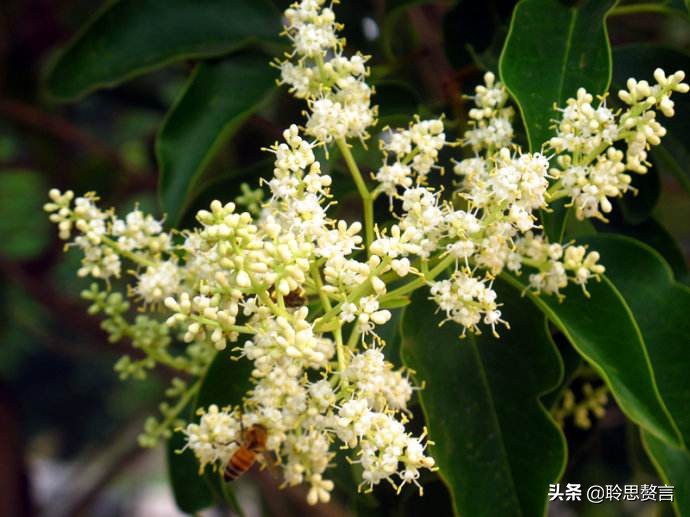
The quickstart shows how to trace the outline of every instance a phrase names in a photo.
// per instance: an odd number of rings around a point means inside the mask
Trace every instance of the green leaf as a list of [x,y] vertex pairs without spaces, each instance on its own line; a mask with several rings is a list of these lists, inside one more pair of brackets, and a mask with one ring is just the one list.
[[47,89],[52,96],[61,100],[71,100],[103,87],[109,87],[177,61],[221,55],[255,42],[263,41],[276,42],[280,29],[280,16],[269,0],[205,0],[201,2],[193,0],[122,0],[107,2],[57,57],[47,74]]
[[260,186],[260,179],[270,173],[273,168],[273,160],[266,158],[245,167],[231,169],[223,173],[207,178],[202,178],[190,196],[189,202],[180,219],[179,227],[188,228],[196,225],[196,213],[202,209],[208,209],[211,202],[220,196],[226,200],[233,200],[242,195],[241,185],[246,182],[252,189]]
[[43,204],[47,201],[47,188],[43,177],[35,171],[19,169],[0,170],[0,233],[3,237],[0,241],[0,255],[13,259],[20,260],[30,259],[40,254],[49,243],[51,231],[51,224],[42,208]]
[[160,172],[159,194],[163,211],[167,213],[169,224],[177,223],[188,205],[191,191],[197,184],[207,166],[223,144],[234,134],[245,120],[265,103],[275,89],[275,72],[269,65],[267,56],[251,53],[235,55],[216,63],[200,63],[190,78],[182,94],[166,118],[156,138],[156,151]]
[[552,242],[562,242],[564,238],[564,234],[568,220],[571,216],[572,210],[567,205],[569,200],[564,198],[554,201],[549,207],[549,211],[544,210],[540,210],[540,216],[545,235]]
[[541,397],[542,404],[550,411],[557,407],[561,401],[563,394],[577,376],[582,366],[582,358],[569,343],[561,343],[564,341],[563,336],[559,334],[561,346],[557,347],[555,341],[553,346],[558,348],[563,364],[563,378],[556,388],[548,392]]
[[185,437],[177,431],[168,441],[166,447],[166,452],[168,467],[168,474],[175,502],[181,511],[192,514],[209,507],[213,504],[214,498],[204,478],[198,474],[199,464],[192,451],[188,449],[181,453],[179,451],[185,446]]
[[677,432],[661,399],[644,341],[637,323],[623,297],[610,280],[604,276],[600,282],[591,282],[586,285],[591,297],[586,297],[578,286],[571,285],[561,292],[565,297],[563,301],[552,295],[534,295],[521,280],[505,273],[503,277],[517,288],[525,291],[527,296],[545,313],[550,320],[568,339],[576,349],[595,369],[608,385],[620,408],[630,419],[657,436],[670,442],[678,442]]
[[548,486],[560,477],[565,465],[565,441],[558,427],[539,401],[539,397],[556,386],[562,375],[562,365],[554,347],[546,333],[543,316],[516,292],[497,282],[506,320],[510,320],[513,329],[503,331],[499,340],[489,334],[459,339],[460,328],[450,322],[438,327],[442,318],[436,313],[437,308],[423,291],[416,292],[411,305],[405,309],[402,327],[403,334],[402,353],[405,364],[416,372],[416,381],[425,383],[425,388],[419,393],[431,439],[435,444],[432,449],[442,477],[449,486],[457,515],[542,515],[545,511]]
[[610,224],[596,223],[597,231],[604,233],[614,232],[618,233],[622,233],[644,243],[653,248],[660,254],[669,265],[673,271],[674,276],[676,280],[687,284],[690,280],[686,260],[677,243],[666,229],[659,222],[651,218],[639,224],[635,225],[614,225]]
[[685,442],[685,447],[679,447],[661,440],[647,432],[642,433],[643,443],[647,452],[664,482],[675,486],[675,505],[678,515],[690,515],[690,453],[687,448],[690,438],[690,414],[687,410],[690,405],[690,379],[687,374],[687,366],[690,362],[690,350],[686,344],[690,331],[690,288],[675,282],[670,268],[656,251],[644,244],[624,236],[608,235],[597,235],[586,240],[600,251],[607,266],[607,276],[612,279],[628,302],[639,324],[646,343],[661,393]]
[[690,443],[690,378],[687,373],[690,362],[690,348],[687,343],[690,332],[690,288],[674,281],[671,269],[657,252],[643,243],[624,236],[610,234],[591,236],[583,240],[601,253],[601,262],[607,266],[606,275],[617,288],[630,308],[644,339],[660,393],[686,445]]
[[[377,332],[379,336],[386,344],[383,350],[386,360],[390,361],[396,368],[402,366],[401,355],[400,351],[402,336],[401,324],[404,311],[399,309],[394,309],[390,311],[391,313],[391,319],[383,325],[378,327]],[[405,306],[409,305],[410,302],[409,297]]]
[[231,405],[239,405],[244,397],[251,387],[251,381],[252,363],[245,358],[233,359],[228,351],[218,352],[208,368],[201,385],[194,405],[195,409],[206,408],[213,403],[221,407]]
[[690,171],[686,165],[690,159],[690,153],[678,139],[675,135],[675,130],[671,130],[674,132],[666,135],[662,141],[662,144],[652,149],[651,156],[654,161],[661,170],[675,177],[686,192],[690,193]]
[[[575,217],[569,217],[567,218],[564,230],[564,239],[568,241],[575,239],[579,239],[580,237],[595,234],[597,233],[597,227],[593,224],[591,219],[587,219],[579,220]],[[602,226],[607,226],[606,223],[602,223]]]
[[607,90],[611,75],[611,54],[605,22],[608,12],[616,4],[615,0],[583,0],[570,7],[557,0],[521,0],[514,11],[508,36],[499,63],[501,78],[519,106],[526,129],[531,150],[536,151],[553,135],[551,120],[555,117],[554,104],[563,105],[567,98],[574,96],[579,87],[583,87],[593,94],[603,94]]
[[673,485],[674,500],[673,505],[679,517],[686,517],[690,515],[690,454],[687,449],[677,447],[661,440],[648,433],[642,432],[642,443],[647,453],[658,472],[665,485]]
[[[652,148],[651,155],[656,165],[663,171],[674,175],[686,191],[690,193],[690,143],[690,100],[687,95],[679,95],[673,97],[676,114],[671,118],[660,116],[659,121],[667,130],[667,134],[663,137],[660,145]],[[653,80],[653,71],[657,68],[661,68],[670,73],[680,70],[686,71],[690,70],[690,54],[662,46],[637,44],[621,47],[614,49],[614,56],[613,83],[616,88],[623,88],[628,78],[632,77],[649,80]]]
[[659,200],[661,189],[661,184],[658,171],[656,167],[651,167],[646,174],[641,174],[631,173],[632,178],[631,187],[637,190],[617,199],[617,203],[625,220],[632,224],[637,224],[647,219],[651,214]]

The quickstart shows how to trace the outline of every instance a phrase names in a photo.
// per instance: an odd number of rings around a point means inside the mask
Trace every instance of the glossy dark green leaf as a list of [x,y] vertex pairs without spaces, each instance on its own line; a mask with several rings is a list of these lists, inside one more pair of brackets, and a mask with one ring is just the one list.
[[[578,239],[583,236],[592,235],[597,233],[597,227],[593,224],[591,219],[586,219],[580,220],[573,216],[567,218],[564,230],[564,238],[567,242],[573,239]],[[606,226],[606,222],[602,225]]]
[[651,167],[646,174],[631,174],[632,178],[631,186],[637,190],[628,193],[624,196],[617,199],[617,204],[625,221],[631,224],[637,224],[645,220],[650,216],[656,205],[660,197],[661,185],[659,174],[656,167]]
[[[401,346],[401,324],[404,311],[400,309],[392,309],[390,320],[380,327],[380,331],[377,332],[386,345],[383,350],[386,359],[396,366],[396,368],[401,366],[400,348]],[[409,305],[409,297],[408,302],[405,306]]]
[[562,242],[564,237],[565,228],[568,221],[572,216],[570,207],[565,206],[569,203],[567,199],[560,199],[550,204],[548,211],[544,210],[540,210],[540,218],[545,234],[551,242]]
[[560,346],[558,346],[553,339],[554,344],[561,356],[563,364],[563,378],[556,388],[548,392],[541,397],[541,401],[547,409],[552,410],[561,402],[563,394],[577,376],[582,364],[582,358],[568,342],[563,343],[565,340],[562,335],[558,334]]
[[685,448],[677,447],[661,440],[648,433],[642,432],[642,438],[643,446],[659,474],[664,484],[673,486],[674,508],[678,517],[686,517],[690,515],[690,452]]
[[48,189],[42,176],[34,171],[19,169],[0,170],[0,233],[3,237],[0,241],[0,256],[20,260],[33,258],[42,252],[50,242],[51,224],[42,208],[43,204],[48,201],[47,193]]
[[586,297],[578,286],[571,285],[561,292],[566,297],[560,303],[556,296],[544,295],[537,296],[528,290],[522,279],[504,273],[505,279],[522,291],[540,308],[578,351],[595,369],[607,383],[620,408],[629,418],[654,434],[670,442],[678,442],[677,431],[660,396],[644,341],[637,323],[623,297],[609,279],[604,276],[600,282],[591,282],[586,285],[591,297]]
[[192,451],[188,449],[180,453],[185,444],[185,437],[177,431],[168,441],[166,445],[166,452],[168,467],[168,474],[175,502],[181,511],[192,514],[207,508],[213,504],[214,498],[204,478],[198,474],[199,464]]
[[235,55],[217,63],[202,63],[197,66],[182,94],[166,118],[156,138],[156,151],[160,172],[159,194],[163,211],[168,214],[168,223],[173,224],[178,222],[189,202],[191,190],[195,187],[212,158],[248,117],[263,105],[275,89],[275,70],[268,65],[269,58],[262,54],[249,53]]
[[535,151],[552,136],[551,121],[555,118],[554,103],[562,105],[567,98],[574,96],[579,87],[583,87],[593,94],[602,94],[607,91],[611,75],[611,56],[605,21],[608,12],[616,2],[612,0],[584,0],[567,4],[558,0],[521,0],[514,11],[510,29],[500,60],[501,77],[520,108],[527,133],[530,148]]
[[176,61],[222,55],[253,42],[262,41],[277,42],[280,29],[280,16],[270,1],[266,0],[133,0],[108,1],[85,26],[54,62],[47,76],[47,91],[56,98],[64,100],[74,99],[98,88],[111,86]]
[[[668,118],[660,115],[659,120],[667,130],[667,134],[663,137],[661,145],[653,148],[652,155],[654,162],[661,170],[674,175],[685,189],[690,193],[690,113],[690,97],[678,94],[673,97],[676,113],[674,117]],[[670,73],[680,70],[690,71],[690,54],[662,46],[637,44],[616,48],[614,52],[613,85],[617,88],[622,88],[629,77],[653,81],[653,71],[659,67]]]
[[195,409],[206,408],[213,403],[221,407],[232,405],[239,405],[244,397],[251,387],[251,381],[252,363],[245,358],[236,359],[231,357],[230,351],[220,351],[216,356],[208,368],[201,385],[195,404]]
[[202,209],[207,209],[212,201],[216,199],[233,200],[242,194],[241,184],[246,183],[253,189],[259,186],[261,177],[265,178],[270,175],[273,169],[273,161],[268,157],[247,167],[229,170],[222,174],[214,175],[213,177],[201,180],[191,196],[188,204],[181,217],[179,227],[188,228],[198,224],[195,217],[197,212]]
[[620,292],[629,307],[642,334],[650,359],[660,394],[686,444],[690,444],[690,378],[687,371],[690,364],[690,350],[689,344],[690,328],[690,288],[675,281],[671,270],[660,255],[651,248],[628,237],[611,234],[605,235],[601,234],[583,239],[594,249],[598,250],[607,269],[606,274]]
[[511,321],[512,330],[503,330],[499,340],[490,333],[459,339],[460,328],[450,322],[438,327],[442,319],[426,291],[418,291],[403,316],[402,356],[405,364],[416,372],[416,381],[425,383],[425,388],[419,393],[431,439],[435,442],[432,452],[440,469],[440,474],[451,490],[457,515],[544,515],[549,483],[555,482],[562,473],[566,454],[563,435],[539,401],[539,397],[556,386],[562,375],[562,365],[552,343],[546,335],[543,316],[515,291],[497,282],[505,318]]
[[688,14],[688,10],[690,10],[690,0],[659,0],[660,5],[661,4],[669,9],[669,14],[683,16],[687,18]]
[[659,222],[651,218],[637,225],[611,224],[596,223],[596,227],[597,231],[605,233],[622,233],[644,243],[653,248],[659,253],[670,266],[677,281],[687,284],[690,280],[687,263],[682,251],[671,235]]

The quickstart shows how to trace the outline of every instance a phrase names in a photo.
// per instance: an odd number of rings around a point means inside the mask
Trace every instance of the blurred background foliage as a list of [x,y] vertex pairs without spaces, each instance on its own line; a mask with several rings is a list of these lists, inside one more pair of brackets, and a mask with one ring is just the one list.
[[[97,320],[86,315],[79,293],[87,284],[75,276],[77,254],[65,252],[41,209],[49,187],[99,192],[105,205],[128,208],[136,204],[166,219],[169,225],[191,226],[194,212],[216,198],[230,200],[239,194],[242,181],[255,186],[272,172],[270,156],[260,150],[272,144],[288,124],[301,120],[302,105],[274,84],[278,72],[267,64],[286,49],[286,41],[278,38],[281,11],[288,2],[261,0],[123,0],[100,7],[91,0],[3,0],[0,9],[0,515],[176,515],[161,451],[139,450],[134,439],[146,415],[155,411],[170,376],[164,370],[144,381],[120,383],[111,367],[126,345],[109,345]],[[350,47],[370,55],[381,126],[407,123],[411,114],[446,114],[452,131],[461,132],[466,108],[461,92],[470,93],[486,69],[496,71],[515,0],[347,0],[336,8]],[[654,167],[648,175],[634,178],[641,193],[621,201],[609,228],[633,235],[661,251],[679,280],[687,282],[687,258],[690,254],[690,173],[690,102],[679,98],[676,117],[669,124],[668,144],[654,154]],[[613,88],[632,75],[648,76],[654,66],[690,71],[690,19],[683,1],[621,2],[606,21],[613,50]],[[343,481],[340,501],[314,509],[305,508],[300,491],[278,491],[275,476],[263,471],[241,481],[237,492],[247,515],[418,515],[421,511],[445,516],[451,512],[447,490],[437,477],[429,477],[422,500],[411,489],[398,498],[388,486],[366,496],[355,496]],[[634,429],[613,404],[605,417],[587,432],[565,424],[571,451],[565,480],[584,484],[658,482]],[[653,505],[562,503],[550,508],[551,515],[650,515],[671,510]],[[340,218],[358,210],[358,197],[334,151],[327,162],[334,176]],[[359,163],[368,171],[377,167],[376,144],[357,150]],[[344,465],[340,475],[352,475]]]

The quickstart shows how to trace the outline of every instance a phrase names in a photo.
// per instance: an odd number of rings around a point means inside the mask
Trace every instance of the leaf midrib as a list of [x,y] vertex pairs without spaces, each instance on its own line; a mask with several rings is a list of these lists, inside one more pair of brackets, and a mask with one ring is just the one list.
[[519,510],[519,514],[523,515],[521,502],[517,492],[517,488],[515,484],[513,468],[510,462],[504,439],[502,428],[498,418],[493,393],[491,388],[483,361],[479,353],[475,337],[472,335],[468,338],[472,346],[472,352],[477,363],[481,381],[485,389],[490,407],[491,420],[494,424],[498,434],[500,445],[500,452],[508,468],[508,476],[510,483],[510,492],[514,503]]
[[560,79],[559,81],[557,101],[561,104],[563,100],[563,92],[565,84],[565,79],[567,70],[567,66],[572,48],[572,40],[577,18],[577,11],[574,7],[569,9],[570,14],[570,18],[563,57],[563,61],[561,69]]

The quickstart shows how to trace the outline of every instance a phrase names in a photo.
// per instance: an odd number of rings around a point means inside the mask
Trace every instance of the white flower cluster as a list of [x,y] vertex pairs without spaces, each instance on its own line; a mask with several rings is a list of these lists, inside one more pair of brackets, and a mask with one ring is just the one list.
[[[123,260],[134,264],[130,298],[161,317],[127,323],[128,305],[122,296],[108,296],[97,289],[86,295],[98,312],[106,313],[108,330],[114,338],[129,337],[146,356],[146,363],[122,363],[120,371],[134,376],[159,363],[200,377],[212,358],[229,347],[252,365],[252,389],[231,408],[207,407],[183,430],[202,467],[222,468],[243,441],[242,430],[260,425],[267,431],[266,455],[280,461],[286,485],[309,484],[308,502],[328,502],[333,486],[327,472],[336,450],[345,449],[362,468],[362,487],[368,489],[385,479],[396,487],[419,482],[420,470],[434,468],[434,461],[426,452],[426,433],[415,437],[404,428],[413,388],[405,370],[397,370],[384,358],[379,330],[391,320],[391,308],[405,305],[411,292],[426,286],[440,310],[466,333],[505,324],[492,281],[505,270],[520,274],[525,268],[534,291],[558,295],[570,282],[582,286],[605,271],[597,253],[573,244],[550,243],[541,233],[535,213],[559,197],[570,197],[579,217],[609,211],[608,197],[622,194],[629,187],[623,171],[644,168],[647,148],[663,134],[651,108],[672,114],[671,91],[687,91],[680,72],[669,77],[656,72],[657,86],[632,81],[620,98],[630,106],[620,117],[583,91],[568,102],[550,148],[558,154],[556,167],[541,153],[522,153],[512,145],[512,108],[506,106],[509,94],[490,72],[475,93],[470,126],[463,139],[473,156],[455,163],[454,170],[462,179],[457,193],[430,186],[447,142],[442,118],[415,120],[406,128],[381,133],[382,166],[372,175],[376,183],[371,190],[358,168],[346,139],[365,139],[375,119],[364,56],[345,57],[333,11],[320,0],[302,0],[285,11],[286,31],[295,49],[280,66],[283,82],[309,105],[305,127],[290,126],[269,150],[276,158],[272,177],[267,183],[270,197],[261,205],[262,194],[245,188],[239,201],[250,209],[242,212],[235,203],[216,201],[197,214],[198,227],[171,237],[156,220],[135,210],[123,219],[97,207],[95,195],[79,197],[53,190],[46,208],[64,240],[72,239],[85,255],[79,274],[106,280],[121,275]],[[363,199],[363,223],[329,217],[332,178],[323,172],[314,150],[335,141]],[[163,423],[147,422],[147,436],[166,435],[199,387],[200,381],[190,387],[175,384],[169,394],[180,398],[175,406],[165,406]],[[389,197],[394,224],[378,227],[373,220],[373,204],[381,193]],[[183,355],[171,354],[169,332],[188,344]],[[618,142],[628,145],[624,151],[613,147]]]
[[[659,144],[666,131],[657,119],[655,109],[667,117],[674,116],[674,104],[671,98],[673,92],[687,93],[689,88],[688,84],[682,82],[686,74],[679,71],[667,77],[663,70],[657,68],[653,74],[657,84],[651,85],[646,81],[627,80],[627,90],[621,90],[618,96],[628,107],[621,112],[615,112],[606,105],[605,98],[600,98],[597,106],[593,107],[593,97],[582,88],[578,90],[576,98],[568,100],[556,127],[557,135],[550,140],[548,146],[558,154],[556,160],[558,166],[550,172],[557,181],[552,190],[551,200],[566,196],[575,208],[576,216],[580,219],[596,217],[606,221],[604,215],[613,209],[609,198],[620,197],[630,189],[631,177],[626,171],[644,174],[649,166],[647,158],[649,148]],[[617,149],[616,144],[623,145],[624,149]]]
[[[580,246],[549,243],[536,224],[535,209],[548,209],[548,204],[562,197],[568,198],[578,218],[599,217],[613,209],[609,198],[623,195],[628,190],[631,179],[624,171],[644,172],[648,147],[657,144],[664,131],[655,118],[654,107],[669,115],[673,114],[672,92],[688,92],[682,71],[668,77],[659,69],[655,73],[658,84],[653,87],[644,81],[629,80],[628,90],[618,94],[630,107],[618,114],[607,107],[603,98],[595,109],[592,105],[593,97],[581,88],[574,99],[569,99],[556,126],[557,135],[548,142],[548,147],[557,153],[551,164],[541,153],[519,154],[500,135],[512,135],[512,131],[497,131],[509,123],[513,112],[504,106],[507,98],[505,89],[490,72],[485,75],[485,85],[477,88],[474,100],[477,107],[470,111],[475,127],[465,134],[465,142],[478,154],[456,163],[454,172],[463,178],[457,194],[468,202],[469,211],[453,216],[457,230],[447,233],[454,240],[448,247],[450,253],[463,260],[466,270],[432,290],[435,299],[451,319],[460,322],[476,322],[484,314],[484,323],[491,324],[500,316],[494,305],[477,303],[477,299],[468,293],[469,306],[459,302],[454,306],[450,304],[448,295],[454,282],[466,281],[467,271],[486,270],[480,285],[490,285],[490,280],[505,269],[519,273],[525,265],[538,271],[529,275],[529,284],[536,291],[556,295],[571,282],[581,286],[587,293],[585,284],[605,271],[598,262],[599,255]],[[626,145],[625,149],[615,148],[616,143]]]
[[112,211],[103,211],[96,204],[98,198],[92,193],[75,199],[73,191],[62,193],[56,189],[52,189],[49,194],[51,201],[44,206],[45,210],[50,213],[50,220],[58,225],[60,238],[68,241],[76,229],[77,234],[71,243],[81,249],[83,253],[82,266],[78,272],[78,276],[90,276],[106,280],[121,275],[121,257],[137,256],[141,265],[147,265],[148,269],[139,276],[140,282],[135,289],[146,302],[154,302],[162,300],[169,281],[174,281],[176,270],[174,262],[163,266],[158,261],[162,255],[170,251],[171,236],[164,232],[160,222],[136,209],[128,214],[124,220],[116,217]]
[[[397,194],[399,188],[409,188],[415,185],[423,185],[429,173],[433,167],[437,167],[438,154],[445,144],[445,135],[442,121],[438,119],[422,121],[418,120],[410,125],[409,129],[405,130],[389,131],[385,139],[380,141],[381,148],[385,156],[385,164],[375,173],[375,178],[379,183],[379,190],[392,198]],[[389,162],[390,156],[394,159]]]
[[74,193],[70,191],[62,193],[56,189],[52,189],[49,194],[51,201],[44,206],[45,210],[51,213],[50,220],[58,225],[60,239],[69,240],[75,228],[79,233],[72,243],[83,250],[82,266],[78,272],[79,276],[93,276],[97,278],[107,279],[111,277],[119,277],[121,270],[121,262],[117,253],[110,247],[102,246],[103,238],[107,232],[107,222],[112,219],[111,215],[100,210],[95,204],[96,199],[95,195],[88,195],[74,199]]
[[[217,272],[203,283],[203,293],[166,299],[166,306],[174,312],[168,323],[181,329],[188,341],[208,336],[220,349],[243,333],[250,335],[239,348],[242,355],[253,362],[254,387],[243,402],[240,421],[234,422],[237,428],[260,424],[268,430],[267,450],[281,459],[286,484],[310,483],[309,502],[328,501],[333,484],[326,476],[336,436],[344,442],[342,446],[357,450],[352,460],[363,462],[365,485],[372,486],[385,478],[393,483],[416,483],[420,468],[433,466],[433,460],[424,454],[424,441],[407,433],[400,419],[413,390],[405,374],[394,370],[374,345],[359,349],[366,335],[379,342],[375,329],[389,320],[391,313],[380,305],[387,288],[380,276],[395,271],[390,257],[373,254],[366,261],[355,258],[362,248],[361,224],[327,218],[330,177],[322,173],[311,144],[301,137],[295,125],[284,131],[284,142],[271,147],[276,157],[273,179],[268,182],[272,196],[265,205],[261,217],[255,221],[247,212],[237,214],[234,204],[212,203],[211,210],[198,213],[201,229],[194,232],[196,247],[192,254],[205,259]],[[191,423],[186,430],[189,446],[203,463],[221,464],[229,458],[225,442],[217,442],[217,449],[210,450],[203,436],[203,428]],[[307,298],[319,298],[321,307],[313,312],[306,305]],[[343,342],[342,331],[348,323],[354,323],[347,345]],[[237,414],[237,408],[230,408],[228,414]],[[237,326],[239,317],[244,319],[241,328]]]
[[[598,261],[600,257],[598,252],[594,251],[587,252],[586,246],[570,245],[564,246],[558,243],[548,243],[542,234],[536,236],[529,232],[525,237],[518,239],[516,243],[517,252],[521,257],[521,262],[536,268],[538,272],[529,275],[530,285],[538,292],[560,295],[559,290],[565,288],[569,282],[582,286],[586,295],[586,284],[590,279],[604,273],[605,269]],[[521,266],[517,263],[514,267],[508,267],[518,272]]]
[[367,58],[358,53],[350,57],[343,56],[343,40],[336,34],[340,28],[330,7],[324,7],[326,0],[304,0],[291,6],[285,12],[285,31],[292,41],[294,49],[284,62],[278,64],[281,71],[281,82],[288,85],[294,96],[308,100],[310,109],[306,126],[306,133],[321,142],[328,143],[334,140],[346,138],[364,139],[368,137],[367,129],[375,122],[377,111],[370,103],[373,89],[365,82],[370,72],[366,66]]
[[475,107],[469,110],[472,128],[465,132],[464,138],[466,143],[476,152],[486,150],[490,153],[494,150],[512,145],[513,139],[513,130],[512,121],[514,114],[513,108],[505,105],[509,99],[508,93],[496,79],[493,73],[489,72],[484,75],[485,85],[478,85],[475,89],[475,96],[469,97],[475,101]]
[[205,465],[220,462],[225,462],[238,449],[241,438],[241,428],[238,414],[220,410],[218,406],[211,404],[206,411],[199,411],[199,422],[189,424],[186,429],[187,441],[186,447],[192,448],[200,462],[200,472],[202,472]]

